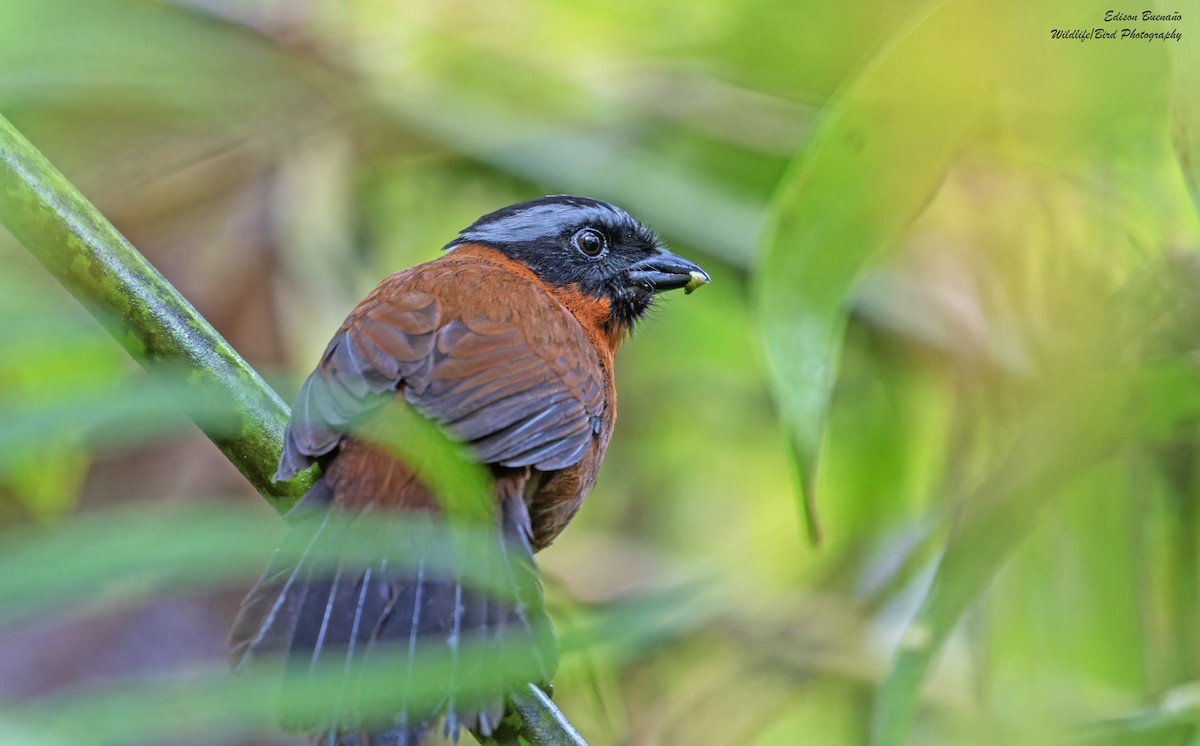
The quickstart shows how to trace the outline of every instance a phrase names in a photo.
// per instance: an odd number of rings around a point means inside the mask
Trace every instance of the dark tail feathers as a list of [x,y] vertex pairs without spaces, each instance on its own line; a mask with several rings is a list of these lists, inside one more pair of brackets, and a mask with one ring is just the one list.
[[[500,724],[506,690],[529,681],[548,681],[557,665],[553,632],[542,605],[541,589],[528,538],[529,517],[519,496],[502,503],[502,530],[476,535],[465,553],[485,557],[474,572],[452,570],[454,557],[463,555],[463,541],[454,546],[444,525],[393,521],[377,513],[350,514],[329,507],[332,494],[320,479],[288,517],[295,521],[271,565],[244,601],[230,635],[231,662],[238,671],[261,659],[287,662],[284,727],[320,733],[315,743],[325,746],[411,746],[443,716],[446,733],[456,739],[461,726],[487,737]],[[320,693],[314,706],[311,682],[319,680]],[[387,669],[371,666],[386,659]]]

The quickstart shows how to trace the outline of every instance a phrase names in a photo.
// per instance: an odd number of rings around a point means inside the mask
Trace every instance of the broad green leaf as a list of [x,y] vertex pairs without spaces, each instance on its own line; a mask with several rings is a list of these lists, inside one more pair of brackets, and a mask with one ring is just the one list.
[[850,294],[863,268],[891,248],[936,191],[956,153],[984,111],[992,63],[975,35],[963,35],[963,27],[980,21],[972,3],[952,2],[919,13],[830,104],[813,140],[798,154],[773,199],[756,278],[758,317],[771,385],[792,442],[812,537],[821,534],[812,506],[818,455],[830,397],[835,383]]
[[1179,43],[1170,45],[1172,84],[1171,109],[1171,137],[1183,176],[1196,207],[1200,212],[1200,47],[1193,38],[1190,42]]

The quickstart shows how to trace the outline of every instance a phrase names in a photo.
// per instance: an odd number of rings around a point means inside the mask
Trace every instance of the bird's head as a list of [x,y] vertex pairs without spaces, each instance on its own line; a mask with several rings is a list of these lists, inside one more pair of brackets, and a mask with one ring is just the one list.
[[627,330],[648,311],[657,292],[683,288],[687,293],[710,281],[709,276],[697,265],[663,248],[654,232],[624,210],[605,202],[585,197],[554,195],[515,204],[480,217],[445,248],[449,250],[476,243],[491,247],[526,266],[551,288],[570,288],[607,303],[609,323]]

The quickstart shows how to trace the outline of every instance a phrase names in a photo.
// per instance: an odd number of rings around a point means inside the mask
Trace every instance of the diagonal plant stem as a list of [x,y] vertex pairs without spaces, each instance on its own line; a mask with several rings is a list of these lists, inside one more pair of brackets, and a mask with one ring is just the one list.
[[[266,499],[282,513],[312,484],[311,471],[277,484],[272,481],[290,411],[277,394],[146,259],[129,242],[13,125],[0,115],[0,222],[101,322],[134,359],[152,374],[163,368],[185,366],[189,381],[202,392],[201,403],[187,413]],[[520,738],[534,744],[587,746],[558,709],[533,686],[518,689],[510,697],[508,719],[516,722]],[[238,426],[215,425],[209,408],[218,411],[234,410]]]
[[[271,483],[289,413],[283,401],[212,327],[34,146],[0,115],[0,222],[103,324],[120,344],[151,373],[166,367],[187,367],[187,380],[202,393],[188,414],[265,498],[283,511],[311,485],[312,474],[304,474],[280,484]],[[233,410],[238,420],[235,426],[215,422],[212,413]]]

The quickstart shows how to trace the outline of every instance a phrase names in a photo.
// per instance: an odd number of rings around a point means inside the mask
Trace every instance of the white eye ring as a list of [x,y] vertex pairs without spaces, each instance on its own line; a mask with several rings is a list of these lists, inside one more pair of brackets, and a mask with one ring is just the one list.
[[589,258],[596,258],[602,255],[608,248],[606,237],[601,232],[591,228],[584,228],[575,233],[571,240],[576,249]]

